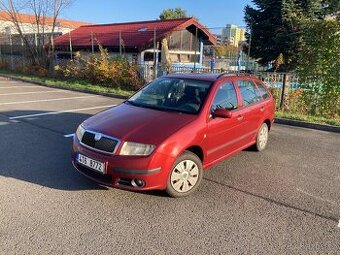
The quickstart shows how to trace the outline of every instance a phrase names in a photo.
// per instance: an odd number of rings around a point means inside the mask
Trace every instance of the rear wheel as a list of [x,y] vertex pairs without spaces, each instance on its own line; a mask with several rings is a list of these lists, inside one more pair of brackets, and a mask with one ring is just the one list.
[[260,128],[258,132],[256,140],[255,149],[258,151],[262,151],[266,148],[268,140],[269,133],[269,129],[267,124],[265,123],[263,123]]
[[181,155],[177,158],[171,171],[169,175],[166,192],[173,197],[182,197],[187,196],[194,192],[197,188],[201,182],[203,177],[203,169],[201,160],[192,152],[186,151]]

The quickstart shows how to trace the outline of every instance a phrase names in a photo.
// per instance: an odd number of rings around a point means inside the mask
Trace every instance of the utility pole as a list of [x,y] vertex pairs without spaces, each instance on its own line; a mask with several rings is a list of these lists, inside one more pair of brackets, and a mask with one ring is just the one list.
[[196,26],[195,38],[195,42],[196,46],[195,44],[194,60],[194,73],[196,70],[197,54],[197,48],[199,44],[198,43],[198,29]]
[[248,50],[248,57],[247,66],[247,70],[249,70],[250,58],[251,48],[252,32],[252,28],[253,24],[251,22],[250,29],[249,39]]
[[71,30],[69,33],[69,43],[70,55],[70,59],[73,60],[73,50],[72,43]]
[[94,35],[92,31],[91,33],[91,46],[92,54],[94,54]]
[[122,35],[120,30],[119,35],[119,47],[120,57],[122,57]]

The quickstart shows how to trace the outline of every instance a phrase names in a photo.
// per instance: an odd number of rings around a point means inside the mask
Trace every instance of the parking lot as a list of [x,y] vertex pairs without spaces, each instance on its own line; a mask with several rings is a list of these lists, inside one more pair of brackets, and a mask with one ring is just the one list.
[[263,153],[246,150],[205,172],[203,183],[197,192],[191,196],[180,199],[169,198],[164,192],[137,193],[100,186],[84,177],[73,169],[71,162],[72,135],[79,124],[91,115],[120,103],[121,99],[56,89],[0,78],[0,254],[340,254],[340,134],[280,125],[273,126],[268,147]]

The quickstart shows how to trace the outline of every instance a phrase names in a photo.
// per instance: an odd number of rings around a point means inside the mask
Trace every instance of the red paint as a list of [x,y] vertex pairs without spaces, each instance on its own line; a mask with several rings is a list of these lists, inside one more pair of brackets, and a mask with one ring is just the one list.
[[[198,114],[190,114],[175,112],[169,112],[139,107],[124,103],[118,106],[98,114],[86,120],[82,125],[86,129],[117,138],[122,140],[114,155],[108,155],[83,147],[75,135],[73,147],[73,159],[76,152],[107,164],[107,175],[112,177],[109,183],[101,180],[100,174],[85,174],[97,181],[114,187],[137,190],[165,189],[169,173],[177,157],[189,148],[198,147],[203,153],[203,166],[205,170],[226,158],[254,144],[259,127],[266,121],[270,126],[274,119],[274,101],[271,94],[268,98],[244,107],[237,82],[239,80],[248,80],[260,82],[257,78],[246,76],[232,76],[220,77],[212,75],[189,74],[191,75],[169,75],[170,78],[191,79],[213,81],[204,104]],[[229,115],[224,118],[214,118],[211,114],[211,105],[220,86],[227,82],[232,82],[236,90],[238,101],[237,109],[231,110]],[[150,156],[120,156],[119,153],[124,141],[156,145],[155,149]],[[144,180],[145,184],[144,188],[136,188],[117,184],[120,178]],[[138,171],[145,171],[161,168],[159,172],[148,174],[138,174]],[[115,169],[133,170],[133,175],[115,171]],[[76,167],[82,172],[75,162]]]

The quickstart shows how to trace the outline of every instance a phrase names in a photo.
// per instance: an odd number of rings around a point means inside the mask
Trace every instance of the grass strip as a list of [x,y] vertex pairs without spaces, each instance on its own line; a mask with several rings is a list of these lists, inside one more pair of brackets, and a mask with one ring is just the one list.
[[71,90],[94,93],[104,93],[126,97],[131,95],[135,92],[126,90],[119,88],[112,88],[106,87],[102,85],[98,85],[92,84],[87,81],[67,80],[62,80],[52,77],[40,77],[32,75],[17,73],[2,69],[0,69],[0,75],[4,75],[25,80],[29,82],[37,82],[45,84],[52,87]]

